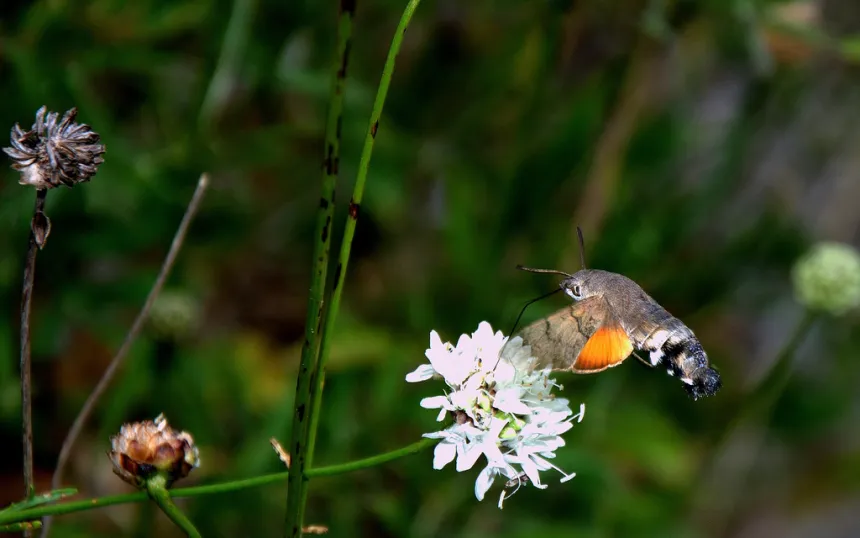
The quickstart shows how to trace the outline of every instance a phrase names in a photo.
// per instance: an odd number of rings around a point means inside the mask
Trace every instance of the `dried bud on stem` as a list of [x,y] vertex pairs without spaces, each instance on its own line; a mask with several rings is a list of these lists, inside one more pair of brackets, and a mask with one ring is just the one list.
[[153,422],[148,420],[123,425],[118,435],[111,437],[112,449],[108,454],[113,464],[114,473],[127,482],[138,487],[144,487],[147,481],[156,475],[164,476],[167,488],[175,481],[188,475],[192,469],[199,466],[199,453],[191,435],[184,431],[178,432],[169,425],[161,413]]

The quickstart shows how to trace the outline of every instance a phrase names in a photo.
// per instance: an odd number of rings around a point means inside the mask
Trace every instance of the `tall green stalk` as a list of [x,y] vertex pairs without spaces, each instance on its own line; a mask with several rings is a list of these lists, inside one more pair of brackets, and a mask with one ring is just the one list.
[[[294,450],[291,471],[303,477],[305,467],[310,467],[313,460],[326,366],[335,322],[339,309],[345,277],[371,158],[382,112],[394,70],[396,59],[402,44],[404,33],[421,0],[410,0],[405,8],[391,43],[374,103],[361,155],[357,177],[349,208],[349,217],[346,223],[341,249],[335,273],[334,286],[322,328],[322,340],[310,390],[309,424],[305,442],[299,445],[291,444],[294,449],[304,447],[302,454]],[[307,496],[307,480],[300,484],[291,483],[288,487],[287,531],[292,538],[301,535]],[[342,2],[342,15],[345,8]]]
[[332,76],[325,134],[322,187],[313,255],[312,278],[307,310],[305,332],[298,375],[291,435],[289,444],[292,462],[289,474],[287,500],[287,532],[294,536],[300,532],[304,502],[305,479],[303,475],[308,465],[306,461],[310,402],[310,389],[313,380],[315,364],[319,353],[322,310],[331,238],[331,229],[340,154],[340,141],[344,94],[355,4],[355,0],[340,0],[337,36],[337,50],[331,67]]
[[396,58],[400,50],[405,32],[420,0],[410,0],[405,8],[391,43],[373,107],[360,159],[355,186],[349,206],[349,218],[347,219],[335,274],[335,281],[323,327],[321,347],[316,370],[317,374],[311,390],[312,397],[311,406],[310,432],[307,461],[312,462],[320,413],[319,413],[325,376],[325,369],[330,349],[335,323],[339,309],[349,260],[370,163],[378,130],[380,120],[395,66]]

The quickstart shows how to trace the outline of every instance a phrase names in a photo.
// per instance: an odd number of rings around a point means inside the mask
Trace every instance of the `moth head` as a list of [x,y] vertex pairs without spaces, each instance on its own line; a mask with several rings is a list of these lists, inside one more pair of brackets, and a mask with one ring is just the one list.
[[593,280],[590,276],[590,271],[586,270],[582,270],[561,281],[560,286],[566,295],[577,301],[585,299],[597,294]]
[[589,298],[595,296],[603,296],[615,290],[621,289],[627,286],[628,280],[623,276],[601,270],[589,269],[583,269],[569,276],[560,282],[560,286],[566,295],[577,301]]

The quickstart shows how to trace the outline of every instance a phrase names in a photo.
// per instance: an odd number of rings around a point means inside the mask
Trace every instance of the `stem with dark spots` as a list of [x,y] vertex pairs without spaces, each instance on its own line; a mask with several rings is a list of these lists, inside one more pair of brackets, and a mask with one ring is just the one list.
[[[196,214],[209,183],[209,175],[201,174],[197,186],[173,239],[171,246],[144,304],[128,332],[121,346],[86,401],[72,425],[62,445],[55,471],[52,478],[52,489],[58,489],[73,448],[87,420],[119,369],[148,318],[150,310],[165,284],[186,237],[188,229]],[[46,538],[50,532],[51,522],[49,517],[44,522],[41,537]]]
[[349,208],[349,216],[346,223],[337,265],[335,281],[324,324],[320,352],[317,364],[310,409],[310,433],[307,446],[309,463],[313,457],[319,420],[326,365],[329,353],[336,320],[340,305],[351,249],[356,227],[379,122],[393,75],[397,56],[400,50],[405,32],[421,0],[410,0],[404,10],[392,40],[375,99],[362,151],[355,185]]
[[30,319],[33,289],[35,278],[35,267],[39,246],[37,239],[35,221],[44,211],[47,193],[47,189],[38,189],[36,193],[35,206],[30,228],[29,244],[25,264],[23,280],[21,311],[20,340],[20,365],[22,417],[23,457],[23,474],[26,498],[34,497],[35,489],[33,471],[33,442],[31,384],[31,350]]
[[[147,492],[137,492],[47,505],[21,510],[0,510],[0,525],[8,525],[36,520],[43,517],[59,515],[92,510],[105,507],[146,501],[148,496]],[[381,454],[358,460],[306,470],[305,479],[329,477],[375,467],[422,451],[436,444],[437,440],[425,438],[404,447]],[[280,483],[287,480],[289,472],[281,472],[209,485],[170,489],[171,498],[186,498],[228,493]]]
[[320,328],[331,238],[330,228],[334,209],[336,182],[339,168],[340,142],[345,86],[355,4],[355,0],[341,0],[338,21],[336,53],[332,60],[331,69],[332,80],[330,90],[323,150],[322,179],[322,191],[319,206],[314,244],[312,272],[305,325],[305,335],[297,378],[292,427],[288,448],[292,458],[287,489],[286,533],[292,537],[301,534],[307,490],[305,472],[309,466],[308,453],[309,417],[311,394],[311,386],[314,381],[314,368],[320,349]]
[[0,526],[0,532],[5,533],[23,532],[27,532],[41,528],[42,524],[40,521],[29,521],[27,522],[22,522],[6,525]]

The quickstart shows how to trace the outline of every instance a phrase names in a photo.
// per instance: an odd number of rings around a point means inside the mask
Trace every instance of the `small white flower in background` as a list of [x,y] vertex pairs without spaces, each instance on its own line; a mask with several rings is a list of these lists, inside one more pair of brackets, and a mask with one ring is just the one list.
[[860,253],[850,245],[832,242],[824,242],[816,245],[796,262],[792,272],[795,295],[798,301],[809,309],[829,312],[834,315],[840,315],[860,306]]
[[[461,336],[456,346],[443,342],[436,331],[431,332],[430,345],[425,354],[431,364],[423,364],[405,377],[408,382],[417,382],[441,377],[450,389],[446,394],[423,399],[420,404],[424,408],[439,409],[438,422],[452,415],[454,423],[441,431],[424,434],[424,437],[442,439],[435,447],[433,467],[440,470],[455,459],[458,473],[469,469],[484,455],[488,465],[480,472],[475,485],[475,496],[481,501],[498,475],[504,476],[511,488],[528,482],[541,489],[548,487],[541,482],[539,472],[553,469],[562,474],[562,483],[574,477],[575,473],[568,474],[547,461],[555,457],[555,450],[565,445],[561,435],[571,428],[573,420],[581,421],[584,413],[584,404],[575,416],[570,408],[568,400],[554,397],[551,390],[558,385],[549,377],[550,369],[534,370],[535,358],[519,336],[509,340],[500,332],[494,332],[488,322],[481,322],[475,334]],[[504,489],[499,500],[499,508],[509,493]]]

